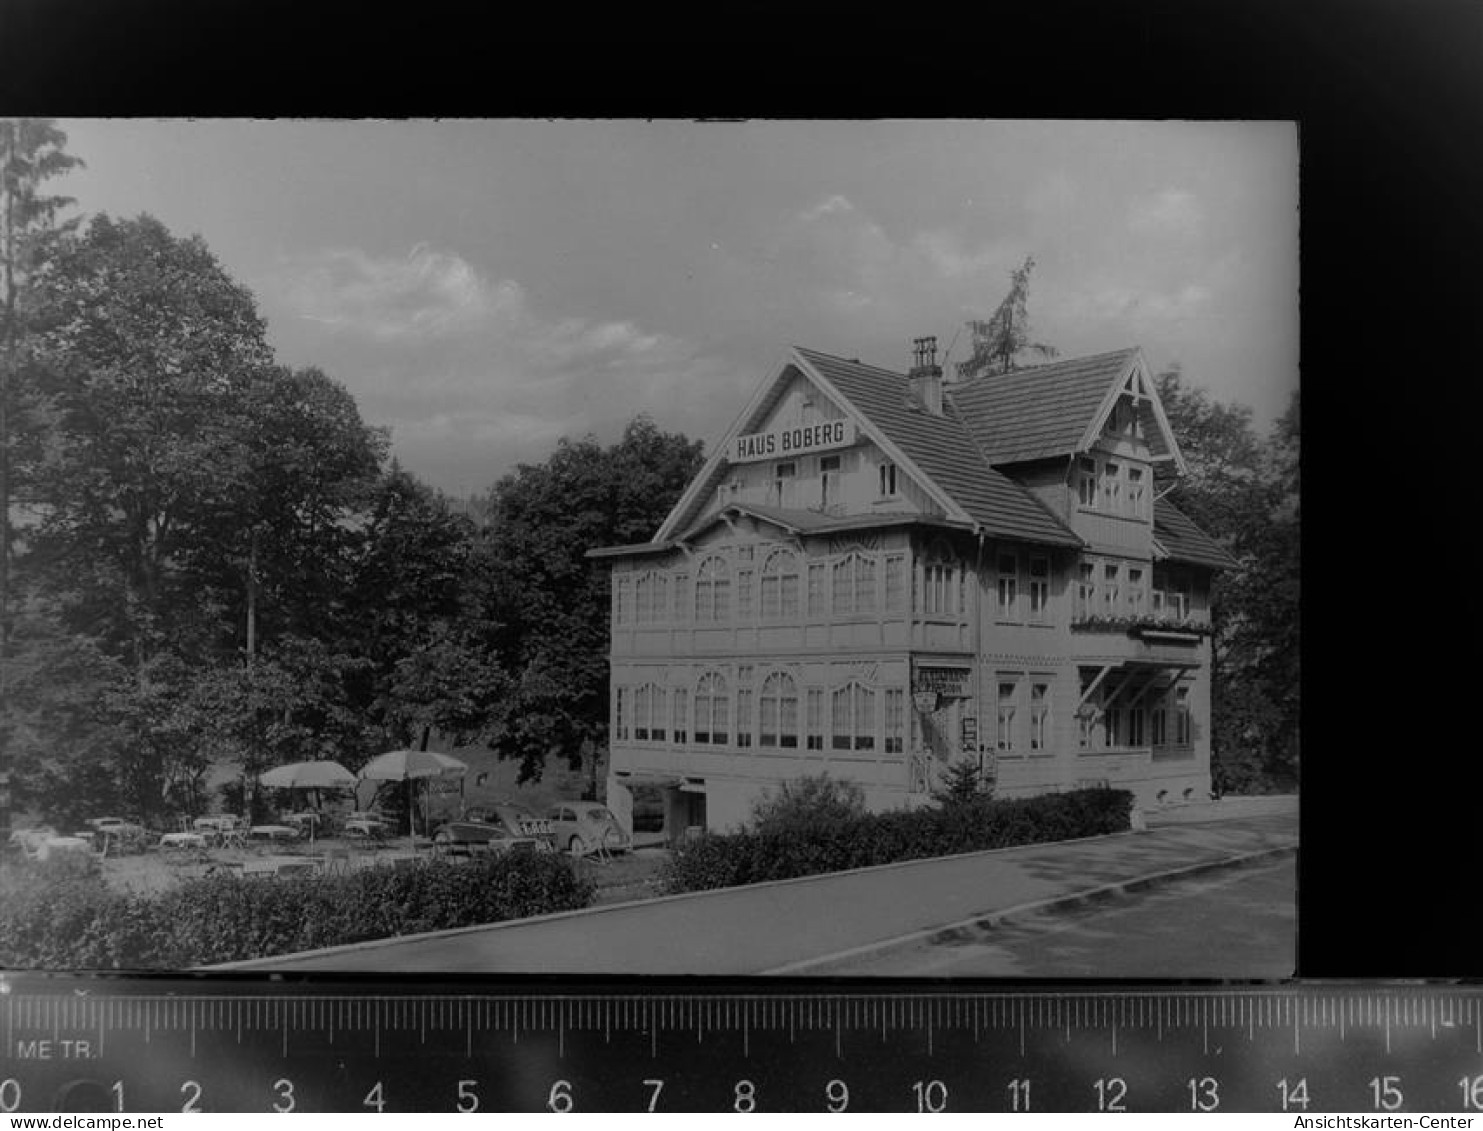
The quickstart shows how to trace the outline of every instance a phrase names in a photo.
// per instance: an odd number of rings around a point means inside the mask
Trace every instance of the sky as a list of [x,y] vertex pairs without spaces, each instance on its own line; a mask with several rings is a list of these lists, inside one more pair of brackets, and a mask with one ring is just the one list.
[[410,472],[454,496],[482,492],[518,464],[544,461],[562,436],[613,442],[636,414],[715,447],[758,384],[777,373],[791,344],[906,371],[913,337],[935,335],[948,367],[969,355],[968,319],[989,317],[1007,292],[1011,271],[1033,255],[1028,312],[1033,336],[1069,357],[1140,345],[1155,372],[1177,361],[1187,383],[1249,408],[1265,432],[1298,386],[1299,197],[1297,127],[1289,122],[861,121],[303,121],[62,120],[60,124],[85,167],[52,183],[85,214],[153,215],[178,236],[201,235],[230,275],[253,292],[281,363],[320,368],[352,391],[367,423],[391,428],[393,452]]

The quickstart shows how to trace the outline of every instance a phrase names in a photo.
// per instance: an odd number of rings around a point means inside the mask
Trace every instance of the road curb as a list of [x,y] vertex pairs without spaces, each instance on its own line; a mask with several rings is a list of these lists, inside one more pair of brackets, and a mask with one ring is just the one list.
[[1148,874],[1050,898],[1017,905],[829,954],[806,959],[761,971],[761,976],[782,976],[806,973],[815,968],[861,957],[874,956],[909,947],[925,940],[935,942],[965,941],[970,934],[995,929],[1009,920],[1052,911],[1062,911],[1113,899],[1121,895],[1137,892],[1209,872],[1247,866],[1296,854],[1299,846],[1295,843],[1270,847],[1234,856],[1204,861],[1184,867]]

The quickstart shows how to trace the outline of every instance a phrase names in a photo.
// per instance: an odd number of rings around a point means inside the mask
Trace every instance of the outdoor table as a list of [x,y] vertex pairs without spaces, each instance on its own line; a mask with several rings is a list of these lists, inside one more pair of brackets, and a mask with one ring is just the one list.
[[284,825],[257,825],[249,828],[249,835],[255,839],[281,840],[288,839],[297,839],[299,835],[298,830],[292,827]]
[[222,833],[230,831],[236,828],[238,823],[237,818],[231,816],[197,817],[193,822],[193,827],[197,832],[208,833]]
[[207,848],[207,837],[200,832],[174,832],[163,834],[160,839],[160,846],[165,849],[178,848]]

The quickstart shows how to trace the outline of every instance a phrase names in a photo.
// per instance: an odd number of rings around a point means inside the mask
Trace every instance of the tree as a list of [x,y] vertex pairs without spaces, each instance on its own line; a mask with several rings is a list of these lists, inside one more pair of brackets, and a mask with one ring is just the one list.
[[951,763],[945,774],[943,788],[933,794],[934,800],[945,809],[980,803],[992,799],[992,788],[983,781],[976,759],[964,758]]
[[1020,267],[1011,272],[1011,289],[988,321],[971,320],[968,324],[972,335],[972,357],[957,365],[959,379],[970,379],[985,373],[1009,371],[1017,367],[1016,360],[1020,354],[1029,351],[1048,358],[1056,356],[1057,351],[1051,346],[1031,340],[1027,308],[1029,278],[1034,266],[1033,258],[1027,258]]
[[[22,388],[29,366],[31,324],[34,314],[33,281],[44,268],[48,252],[57,236],[71,229],[75,221],[57,226],[57,213],[74,202],[69,197],[44,195],[43,183],[83,164],[65,151],[66,135],[46,119],[0,119],[0,304],[0,439],[0,672],[12,632],[12,564],[15,434],[29,431],[34,408],[29,387]],[[0,681],[0,705],[5,702],[5,684]]]
[[628,425],[619,444],[603,449],[591,436],[576,442],[563,439],[545,464],[522,466],[496,483],[482,505],[487,517],[475,576],[483,578],[487,641],[512,683],[499,711],[501,753],[522,758],[522,779],[537,778],[546,755],[564,750],[575,769],[584,742],[605,745],[608,713],[609,587],[606,570],[585,559],[587,549],[647,541],[702,464],[702,444],[660,430],[642,415]]
[[1155,378],[1158,392],[1187,464],[1188,474],[1178,480],[1161,476],[1156,485],[1175,506],[1218,539],[1237,560],[1236,568],[1216,573],[1212,591],[1214,639],[1212,677],[1212,769],[1217,789],[1249,793],[1295,786],[1297,778],[1300,700],[1299,643],[1299,425],[1298,394],[1265,442],[1254,430],[1250,408],[1216,402],[1203,390],[1186,386],[1176,365]]

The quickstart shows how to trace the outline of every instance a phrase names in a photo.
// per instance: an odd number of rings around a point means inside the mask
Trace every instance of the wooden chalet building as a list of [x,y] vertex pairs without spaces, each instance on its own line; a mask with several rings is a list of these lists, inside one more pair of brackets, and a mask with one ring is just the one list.
[[612,566],[610,807],[628,825],[634,785],[664,789],[667,828],[729,829],[744,822],[756,797],[787,780],[824,773],[860,784],[872,809],[926,803],[953,761],[971,758],[1003,797],[1105,783],[1133,791],[1144,805],[1206,794],[1210,787],[1210,580],[1230,559],[1220,547],[1155,492],[1155,468],[1183,471],[1182,460],[1140,350],[1131,349],[945,384],[933,339],[918,339],[915,366],[907,375],[797,347],[762,385],[649,543],[589,551]]

